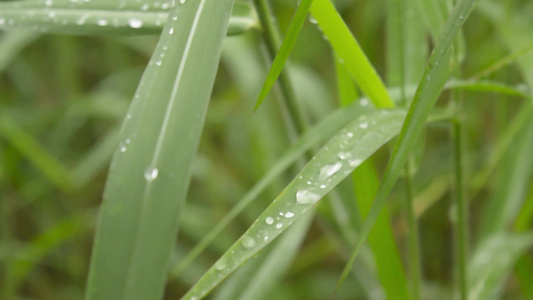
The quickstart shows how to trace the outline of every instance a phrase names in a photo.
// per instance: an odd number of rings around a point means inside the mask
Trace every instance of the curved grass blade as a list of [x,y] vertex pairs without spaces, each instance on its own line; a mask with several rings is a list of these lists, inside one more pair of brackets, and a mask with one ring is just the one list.
[[191,174],[192,162],[195,156],[221,53],[221,45],[225,35],[233,0],[200,0],[184,2],[173,9],[149,65],[145,71],[120,133],[120,145],[116,151],[111,166],[96,234],[86,295],[87,299],[161,299],[171,251],[175,242],[179,225],[181,208],[184,202]]
[[382,107],[389,108],[394,107],[394,103],[389,95],[385,86],[376,71],[371,64],[347,26],[330,1],[331,0],[314,0],[310,10],[313,16],[317,21],[320,27],[332,46],[335,52],[344,63],[348,71],[363,92],[377,107]]
[[[92,1],[88,2],[82,1],[77,2],[69,1],[48,0],[44,1],[34,1],[4,2],[0,3],[0,29],[8,31],[22,29],[45,33],[104,36],[155,35],[160,35],[168,17],[168,11],[170,7],[170,1],[161,3],[157,1],[131,1],[124,5],[118,5],[116,1]],[[256,26],[257,22],[251,6],[245,2],[236,2],[228,28],[228,35],[242,34],[251,28]]]
[[171,273],[170,278],[173,278],[183,271],[213,240],[231,221],[251,203],[277,178],[293,164],[303,155],[317,145],[317,144],[326,140],[345,126],[349,122],[362,114],[370,112],[370,108],[357,105],[353,105],[344,109],[332,113],[322,121],[299,138],[295,143],[269,170],[230,211],[224,217],[189,253]]
[[38,36],[37,34],[28,32],[18,32],[14,33],[4,34],[0,37],[0,72],[1,74],[15,56],[19,54],[21,50],[34,41]]
[[394,111],[381,111],[362,116],[350,123],[327,143],[261,215],[247,231],[203,276],[182,299],[200,299],[206,295],[225,278],[247,260],[258,252],[289,227],[304,214],[311,210],[317,202],[338,184],[365,160],[384,144],[398,133],[402,122],[405,117],[405,113],[399,109]]
[[313,0],[302,0],[299,5],[292,19],[286,34],[279,50],[272,64],[272,66],[268,73],[255,106],[254,111],[258,109],[274,85],[277,79],[280,75],[287,60],[295,44],[300,31],[304,23]]
[[380,213],[394,184],[400,175],[407,160],[410,152],[416,143],[418,137],[423,130],[424,124],[445,85],[446,81],[450,74],[450,61],[453,50],[453,43],[464,22],[476,6],[478,0],[462,0],[455,7],[447,23],[444,33],[435,47],[411,105],[393,152],[386,169],[384,177],[367,218],[363,226],[355,248],[348,263],[340,277],[337,288],[341,285],[351,269],[360,249],[366,240]]

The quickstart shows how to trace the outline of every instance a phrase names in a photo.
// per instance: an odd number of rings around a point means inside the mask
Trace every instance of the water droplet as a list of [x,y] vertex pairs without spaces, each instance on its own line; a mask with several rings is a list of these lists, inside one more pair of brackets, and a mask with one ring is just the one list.
[[130,27],[135,28],[141,28],[143,23],[142,20],[134,18],[130,18],[128,22]]
[[131,140],[129,139],[127,139],[125,140],[126,144],[130,144]]
[[145,11],[148,10],[149,6],[148,4],[144,4],[143,6],[142,4],[141,10]]
[[46,6],[52,6],[53,5],[53,1],[51,0],[46,0],[45,3]]
[[150,182],[157,178],[158,174],[158,169],[154,167],[150,166],[146,168],[144,175],[145,179]]
[[322,189],[325,189],[326,187],[326,185],[320,185],[321,190]]
[[369,100],[365,98],[364,98],[360,100],[360,105],[363,106],[367,106],[369,104]]
[[368,123],[364,122],[366,123],[362,123],[358,126],[363,129],[369,128],[368,127]]
[[244,237],[242,241],[244,248],[248,249],[253,248],[256,244],[255,240],[252,238],[248,237]]
[[181,0],[178,2],[182,5],[187,1],[185,0]]
[[126,152],[127,148],[125,146],[121,146],[123,147],[120,147],[120,151],[123,153]]
[[296,197],[297,203],[302,204],[313,204],[317,202],[321,197],[321,196],[312,192],[308,190],[300,190],[296,193]]
[[290,218],[294,217],[295,214],[292,212],[287,212],[285,215],[286,218]]
[[176,16],[173,16],[172,19],[174,21],[176,21],[178,18],[177,14]]
[[169,30],[169,34],[172,35],[174,33],[174,29],[172,26]]
[[349,152],[339,152],[338,155],[339,158],[343,160],[347,159],[352,157],[352,154]]
[[216,270],[220,270],[219,271],[223,270],[226,266],[225,262],[222,260],[221,260],[217,262],[215,266]]
[[277,223],[275,227],[278,229],[281,229],[283,226],[283,224],[281,223]]
[[265,220],[266,224],[270,225],[274,223],[274,219],[271,217],[266,217]]
[[342,164],[341,162],[337,162],[337,163],[329,165],[324,166],[320,171],[320,173],[319,178],[323,180],[331,176],[341,169],[342,168]]
[[101,19],[97,21],[97,24],[100,26],[106,26],[108,24],[107,20],[103,19]]
[[351,138],[355,135],[351,132],[348,132],[347,135],[348,138]]
[[360,159],[354,159],[356,160],[351,160],[349,163],[351,167],[355,167],[359,166],[362,162],[362,160]]

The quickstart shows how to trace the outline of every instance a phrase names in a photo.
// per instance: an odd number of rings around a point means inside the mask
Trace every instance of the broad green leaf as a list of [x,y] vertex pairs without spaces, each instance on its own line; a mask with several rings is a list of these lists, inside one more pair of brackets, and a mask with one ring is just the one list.
[[299,5],[292,19],[286,34],[279,50],[272,64],[272,66],[265,80],[254,109],[257,110],[271,90],[282,71],[285,64],[295,44],[300,31],[304,23],[313,0],[302,0]]
[[386,202],[389,193],[400,175],[412,149],[423,130],[425,122],[443,89],[450,74],[450,62],[454,40],[465,21],[477,4],[477,0],[461,0],[454,9],[447,23],[444,33],[437,44],[429,60],[429,64],[425,71],[409,110],[393,152],[386,169],[385,174],[370,211],[361,231],[357,244],[347,265],[342,274],[337,287],[341,284],[348,274],[359,251],[369,234]]
[[394,106],[384,84],[374,68],[369,61],[356,40],[334,7],[330,0],[314,0],[310,10],[329,42],[340,59],[344,62],[347,70],[366,96],[378,107],[385,107],[389,108]]
[[206,273],[191,289],[182,299],[200,299],[206,295],[225,278],[247,260],[258,252],[289,227],[304,214],[310,211],[316,203],[386,142],[396,135],[405,116],[404,111],[381,111],[362,116],[350,123],[327,143],[261,215],[247,231]]
[[170,13],[162,35],[151,60],[144,73],[120,133],[120,142],[112,161],[105,191],[96,234],[86,295],[87,299],[161,299],[171,252],[174,245],[179,226],[181,209],[184,203],[191,175],[192,162],[195,156],[221,53],[221,45],[225,35],[233,0],[199,0],[176,4]]
[[494,297],[509,272],[518,259],[525,251],[533,246],[533,234],[532,232],[518,234],[504,233],[494,235],[478,246],[469,264],[469,291],[468,299],[473,300],[490,299]]
[[[45,33],[84,35],[110,35],[114,36],[160,34],[168,18],[168,12],[171,6],[171,1],[162,2],[156,1],[129,1],[122,5],[115,1],[102,0],[82,1],[50,0],[38,1],[26,1],[6,2],[0,3],[0,30],[12,31],[22,29]],[[232,35],[240,34],[257,25],[256,20],[250,5],[245,2],[237,1],[230,19],[227,34]]]

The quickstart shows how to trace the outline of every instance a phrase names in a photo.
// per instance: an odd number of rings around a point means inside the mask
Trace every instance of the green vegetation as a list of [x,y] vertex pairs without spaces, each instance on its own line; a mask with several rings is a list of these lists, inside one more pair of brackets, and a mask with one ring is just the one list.
[[523,0],[298,0],[18,0],[0,2],[0,299],[253,299],[529,299],[533,294],[533,138],[533,4]]

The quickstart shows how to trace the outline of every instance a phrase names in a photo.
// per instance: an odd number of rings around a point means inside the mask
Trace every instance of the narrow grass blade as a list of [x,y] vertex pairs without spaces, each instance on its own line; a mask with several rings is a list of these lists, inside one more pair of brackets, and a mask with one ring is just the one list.
[[340,59],[344,62],[347,70],[366,96],[378,107],[395,107],[381,79],[374,68],[371,64],[347,26],[338,13],[330,0],[314,0],[310,10],[322,30]]
[[469,264],[469,291],[468,300],[473,300],[490,299],[494,296],[494,292],[502,285],[504,280],[518,259],[525,251],[533,246],[533,234],[532,232],[518,234],[504,233],[491,236],[491,238],[482,243],[475,252]]
[[343,107],[347,106],[357,100],[358,96],[357,90],[345,66],[337,55],[335,55],[335,65],[337,81],[337,89],[339,94],[340,102],[341,106]]
[[282,236],[274,242],[271,249],[266,248],[257,255],[260,257],[255,257],[253,261],[247,262],[254,265],[250,268],[240,268],[222,288],[221,292],[214,300],[235,300],[264,299],[266,294],[281,280],[281,276],[287,272],[291,265],[299,249],[314,218],[315,213],[309,213],[300,219]]
[[120,144],[114,155],[108,178],[96,234],[86,295],[87,299],[161,299],[171,251],[175,242],[180,220],[180,213],[187,192],[192,165],[196,152],[220,57],[222,41],[225,35],[233,0],[199,0],[176,4],[170,15],[154,54],[142,78],[120,133]]
[[257,110],[271,90],[282,71],[285,64],[295,44],[300,31],[304,23],[313,0],[302,0],[299,5],[292,19],[286,34],[279,50],[272,64],[272,66],[266,78],[253,111]]
[[[386,293],[388,299],[409,299],[408,287],[402,262],[394,237],[390,221],[388,212],[384,210],[376,221],[376,225],[369,234],[369,244],[375,257],[377,270],[380,281]],[[358,168],[354,172],[354,184],[358,204],[363,218],[364,219],[370,210],[376,192],[379,186],[379,179],[371,160],[367,160]]]
[[477,0],[462,0],[457,4],[448,21],[443,35],[433,51],[429,61],[429,64],[420,83],[412,103],[391,157],[387,166],[383,180],[375,198],[373,205],[364,224],[356,246],[349,261],[340,278],[337,288],[340,286],[348,274],[359,251],[369,234],[386,202],[388,195],[401,173],[411,151],[424,127],[424,123],[436,102],[451,72],[449,63],[451,58],[453,41],[467,18],[473,10],[477,3]]
[[289,227],[304,214],[310,211],[319,200],[338,184],[365,160],[384,144],[398,133],[405,115],[403,111],[382,111],[362,116],[349,124],[329,141],[301,171],[296,177],[262,214],[247,231],[207,272],[191,289],[182,299],[199,299],[206,296],[213,288],[247,260],[258,252]]
[[[8,31],[21,29],[44,33],[105,36],[154,35],[160,35],[168,17],[168,11],[170,7],[170,1],[161,3],[157,1],[131,1],[122,6],[116,1],[73,1],[48,0],[44,1],[21,1],[0,3],[0,30]],[[248,3],[237,1],[227,31],[228,35],[242,34],[257,24],[252,8]]]

